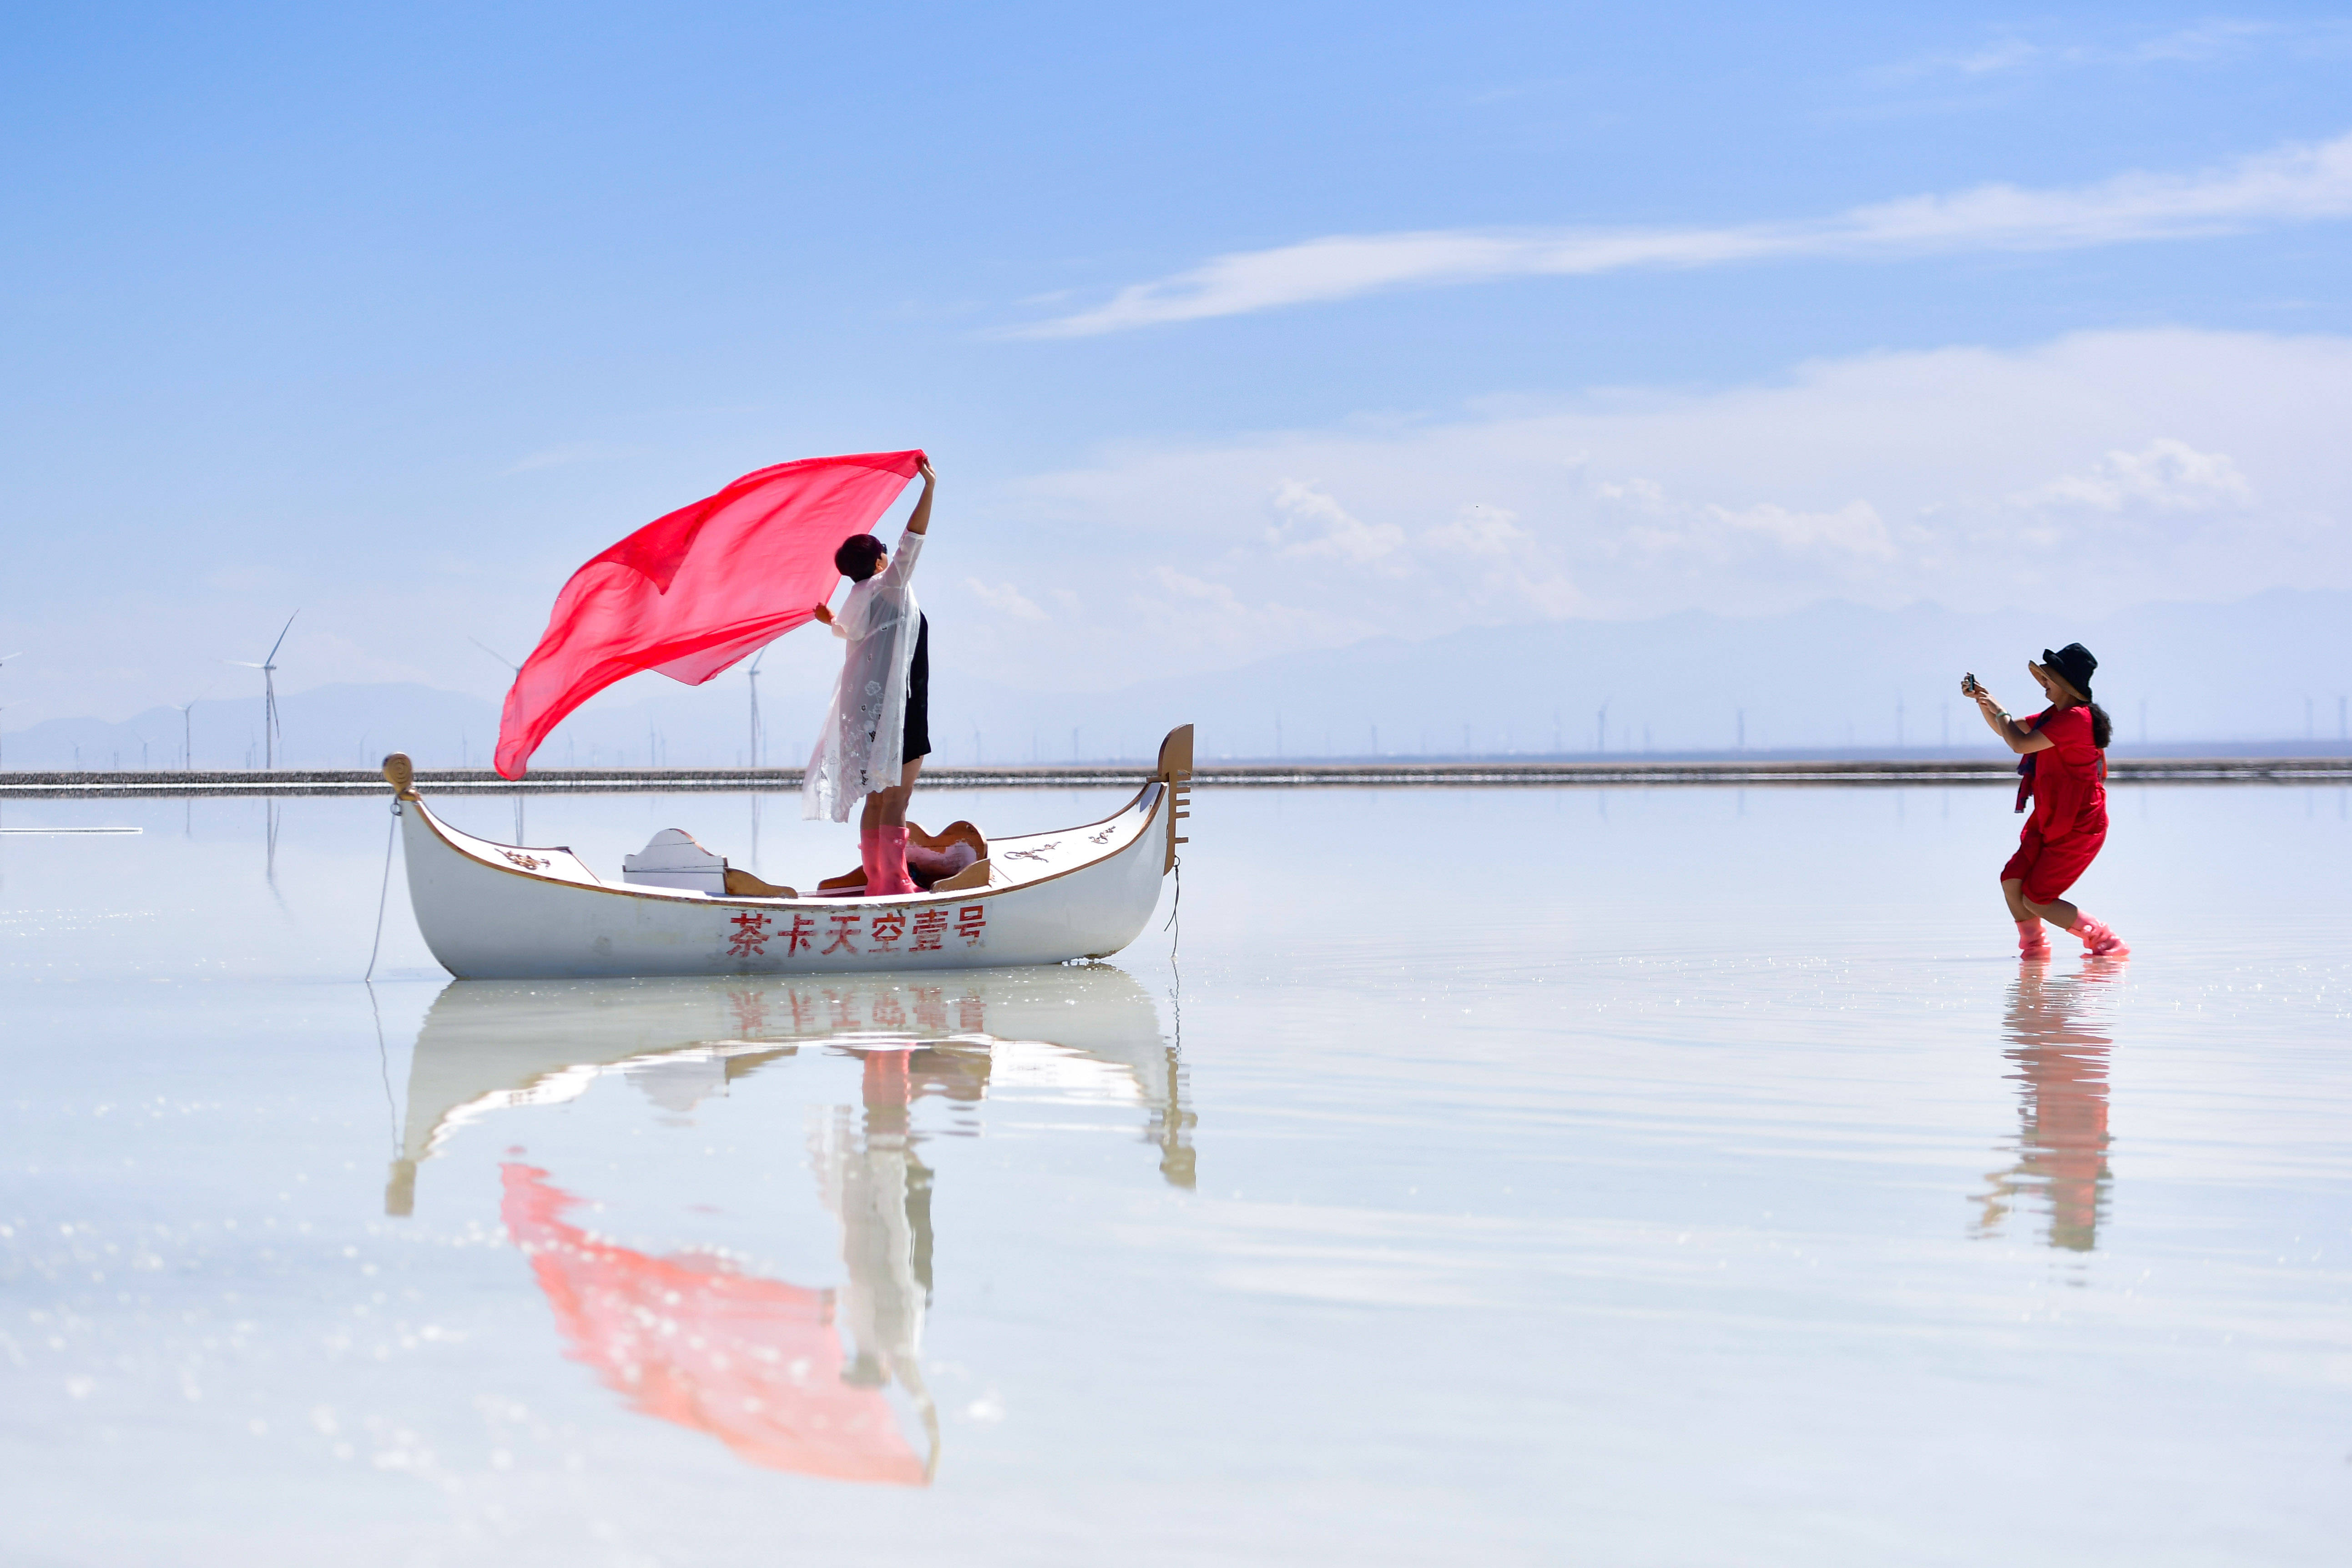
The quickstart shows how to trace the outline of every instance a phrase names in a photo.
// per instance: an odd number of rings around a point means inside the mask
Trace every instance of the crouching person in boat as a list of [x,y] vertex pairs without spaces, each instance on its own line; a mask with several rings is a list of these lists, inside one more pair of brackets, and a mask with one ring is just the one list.
[[803,816],[845,822],[861,800],[861,854],[868,895],[916,892],[907,864],[908,801],[928,752],[928,623],[915,598],[910,581],[930,519],[937,475],[927,458],[919,464],[923,488],[894,557],[873,534],[853,535],[837,547],[835,563],[853,585],[838,614],[821,603],[814,615],[847,643],[842,676],[804,775]]

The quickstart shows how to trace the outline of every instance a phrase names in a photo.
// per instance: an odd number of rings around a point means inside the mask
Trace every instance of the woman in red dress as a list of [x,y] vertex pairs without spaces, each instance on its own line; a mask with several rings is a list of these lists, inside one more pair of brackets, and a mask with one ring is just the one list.
[[2051,703],[2041,714],[2015,719],[1972,677],[1963,682],[1963,692],[1976,700],[1990,726],[2022,759],[2016,810],[2033,805],[2017,851],[2000,871],[2002,891],[2019,931],[2021,957],[2047,958],[2051,951],[2041,926],[2045,920],[2079,937],[2091,956],[2126,956],[2129,951],[2112,930],[2059,896],[2075,882],[2100,851],[2106,831],[2104,753],[2112,731],[2108,716],[2091,698],[2091,679],[2098,660],[2076,642],[2027,667]]

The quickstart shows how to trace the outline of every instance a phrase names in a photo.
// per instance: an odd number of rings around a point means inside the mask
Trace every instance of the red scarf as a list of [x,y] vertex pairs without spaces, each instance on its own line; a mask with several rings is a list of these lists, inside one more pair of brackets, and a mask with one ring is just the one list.
[[502,777],[520,778],[531,754],[561,721],[594,693],[640,670],[654,669],[688,685],[704,683],[763,645],[807,622],[838,581],[832,555],[845,539],[869,531],[917,472],[924,453],[913,450],[807,459],[759,470],[634,532],[577,570],[557,597],[546,633],[520,669],[505,701],[495,765]]

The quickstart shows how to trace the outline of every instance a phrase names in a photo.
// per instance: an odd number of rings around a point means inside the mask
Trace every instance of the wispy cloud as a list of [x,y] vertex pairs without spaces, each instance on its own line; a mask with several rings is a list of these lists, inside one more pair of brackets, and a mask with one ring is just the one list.
[[2266,21],[2219,18],[2115,43],[2040,41],[2007,33],[1979,47],[1927,56],[1881,68],[1875,75],[1895,82],[1941,75],[1979,79],[2029,70],[2089,67],[2125,67],[2157,64],[2194,64],[2243,56],[2266,42],[2309,42],[2333,36],[2339,28],[2290,27]]
[[1584,276],[1640,268],[1694,268],[1773,258],[1861,258],[2001,250],[2056,249],[2232,233],[2264,226],[2352,216],[2352,134],[2320,144],[2286,146],[2214,171],[2189,174],[2128,174],[2081,187],[2039,190],[2000,184],[1860,206],[1825,219],[1725,226],[1527,231],[1433,230],[1324,237],[1275,248],[1223,255],[1184,273],[1127,287],[1103,305],[1010,331],[1023,337],[1076,337],[1340,300],[1402,288],[1456,285],[1528,276]]
[[2011,499],[2023,506],[2074,503],[2114,514],[2136,506],[2161,511],[2204,511],[2244,509],[2255,501],[2252,488],[2229,454],[2202,452],[2179,439],[2158,438],[2139,452],[2111,450],[2085,472],[2066,475]]
[[1322,559],[1361,566],[1392,575],[1403,575],[1407,565],[1399,556],[1406,542],[1403,531],[1393,524],[1368,525],[1348,511],[1331,496],[1307,483],[1287,479],[1278,487],[1273,503],[1284,521],[1268,534],[1285,557],[1310,560]]
[[2221,18],[2147,37],[2121,51],[2121,58],[2135,63],[2161,61],[2195,62],[2240,54],[2253,47],[2256,41],[2286,31],[2274,23]]
[[1038,622],[1048,620],[1047,615],[1013,583],[992,584],[976,578],[967,578],[966,584],[982,602],[996,612],[1016,619]]
[[2352,391],[2352,339],[2168,330],[2082,334],[2017,352],[1960,347],[1811,363],[1774,382],[1701,393],[1622,389],[1548,408],[1518,406],[1443,420],[1361,422],[1108,452],[1097,465],[1033,479],[1018,501],[1021,515],[1085,525],[1103,547],[1069,565],[1079,604],[1026,638],[1019,656],[1044,683],[1081,667],[1100,684],[1385,632],[1419,637],[1467,626],[1555,617],[1636,618],[1693,609],[1738,616],[1774,613],[1832,597],[1888,606],[1918,598],[1977,606],[2062,602],[2086,614],[2160,598],[2228,599],[2278,586],[2352,585],[2352,460],[2333,433]]

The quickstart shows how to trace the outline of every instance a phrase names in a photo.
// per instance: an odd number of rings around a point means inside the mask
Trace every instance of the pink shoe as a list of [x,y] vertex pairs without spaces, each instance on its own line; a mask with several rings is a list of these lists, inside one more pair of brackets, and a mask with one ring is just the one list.
[[877,850],[874,878],[869,879],[867,896],[909,894],[919,891],[908,873],[906,858],[908,835],[906,826],[885,826],[878,829],[879,840]]
[[878,827],[860,829],[861,862],[865,876],[866,892],[870,894],[876,890],[877,880],[877,860],[880,850],[880,835],[882,830]]
[[2051,956],[2051,949],[2044,934],[2042,923],[2039,919],[2016,921],[2020,938],[2020,955],[2021,959],[2045,959]]
[[2086,955],[2096,957],[2129,957],[2129,949],[2113,931],[2103,922],[2093,917],[2082,915],[2073,931],[2084,943]]

